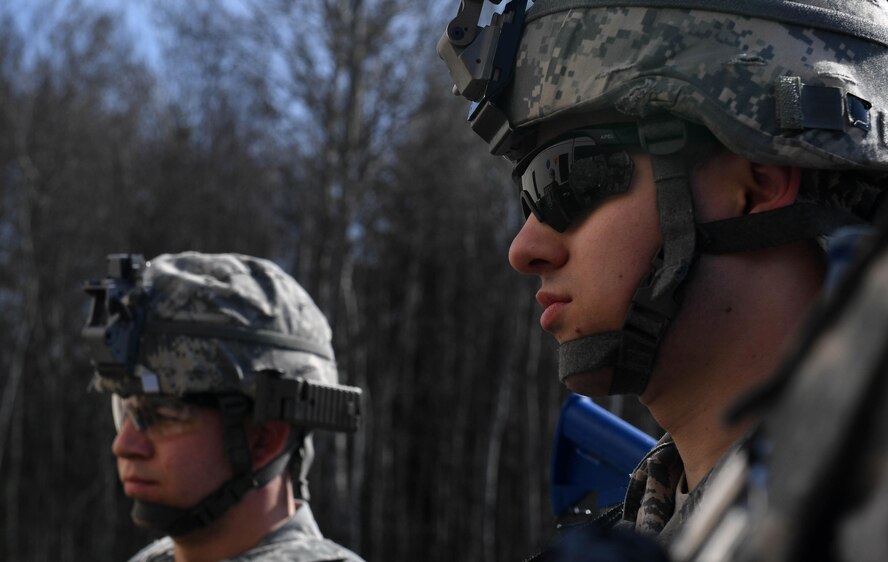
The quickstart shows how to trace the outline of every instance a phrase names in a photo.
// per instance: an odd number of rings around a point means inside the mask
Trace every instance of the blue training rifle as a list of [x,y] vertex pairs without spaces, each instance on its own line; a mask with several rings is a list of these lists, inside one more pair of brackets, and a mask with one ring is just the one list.
[[571,393],[562,406],[554,440],[551,471],[551,492],[552,508],[557,518],[568,515],[591,494],[595,493],[595,506],[600,509],[620,503],[624,498],[630,474],[642,458],[655,444],[656,440],[595,403],[589,398]]

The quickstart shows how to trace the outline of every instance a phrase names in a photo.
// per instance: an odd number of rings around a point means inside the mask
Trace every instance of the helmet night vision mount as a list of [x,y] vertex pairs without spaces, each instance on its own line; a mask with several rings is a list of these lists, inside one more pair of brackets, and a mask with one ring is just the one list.
[[[503,10],[493,13],[490,25],[481,27],[480,23],[485,0],[462,0],[457,15],[448,25],[437,45],[437,52],[447,65],[454,83],[453,92],[473,102],[470,108],[468,119],[473,130],[490,145],[491,153],[498,155],[510,155],[524,139],[510,124],[508,118],[496,101],[511,80],[516,56],[524,25],[527,0],[507,0]],[[490,0],[491,4],[499,5],[502,0]]]

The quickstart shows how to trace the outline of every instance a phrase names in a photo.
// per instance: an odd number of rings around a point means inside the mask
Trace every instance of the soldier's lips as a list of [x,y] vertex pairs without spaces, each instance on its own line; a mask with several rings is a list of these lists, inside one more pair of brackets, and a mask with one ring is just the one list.
[[159,484],[157,481],[135,477],[127,477],[122,480],[125,495],[129,497],[136,497],[151,493]]
[[540,324],[543,329],[550,332],[555,326],[561,313],[564,309],[572,300],[569,296],[552,293],[540,290],[536,296],[537,300],[544,310],[540,318]]

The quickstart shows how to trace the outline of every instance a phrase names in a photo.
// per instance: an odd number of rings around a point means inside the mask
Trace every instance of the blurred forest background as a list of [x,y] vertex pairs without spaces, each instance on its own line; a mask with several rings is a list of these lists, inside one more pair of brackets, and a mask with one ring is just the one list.
[[[342,381],[365,388],[368,409],[363,431],[354,437],[319,435],[312,477],[313,509],[325,534],[363,554],[367,560],[522,560],[553,534],[548,489],[550,443],[564,391],[554,373],[553,341],[539,330],[534,281],[509,270],[507,248],[522,219],[505,163],[493,158],[463,122],[467,104],[451,95],[449,76],[433,50],[446,21],[456,13],[457,0],[232,0],[225,2],[115,2],[3,0],[0,9],[0,349],[0,560],[124,560],[153,537],[131,525],[110,450],[113,428],[107,398],[86,391],[92,371],[79,332],[87,313],[83,281],[105,275],[105,254],[116,252],[234,251],[272,258],[305,285],[332,322]],[[604,403],[652,431],[636,401]]]

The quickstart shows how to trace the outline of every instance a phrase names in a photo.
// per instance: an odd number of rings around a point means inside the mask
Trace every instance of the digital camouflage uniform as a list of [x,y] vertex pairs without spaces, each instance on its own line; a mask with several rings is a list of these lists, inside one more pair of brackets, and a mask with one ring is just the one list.
[[[86,290],[93,298],[93,307],[84,334],[92,346],[96,389],[113,394],[115,409],[125,397],[174,397],[184,401],[202,399],[200,404],[220,410],[223,441],[234,476],[193,506],[184,509],[135,500],[132,518],[175,538],[210,524],[253,489],[260,488],[285,472],[292,460],[297,496],[308,501],[307,474],[313,455],[311,432],[315,428],[354,432],[360,419],[360,389],[339,385],[330,326],[307,292],[277,265],[264,259],[237,254],[184,253],[161,255],[146,263],[139,256],[109,255],[109,277],[88,283]],[[303,501],[293,518],[236,560],[361,560],[353,553],[322,537],[307,502]],[[290,423],[290,436],[282,453],[258,469],[252,469],[245,422],[249,417],[258,423],[273,419]],[[172,540],[168,537],[146,548],[133,560],[172,560]],[[114,410],[119,429],[126,414]]]
[[683,484],[684,465],[671,438],[667,433],[645,456],[631,475],[624,502],[598,517],[602,524],[631,529],[643,535],[656,537],[657,541],[663,544],[670,544],[685,524],[697,510],[712,481],[721,473],[726,462],[747,438],[743,438],[717,461],[713,468],[692,490],[683,492],[681,501],[677,501],[679,487]]
[[[467,23],[454,18],[437,47],[455,79],[455,91],[476,102],[468,120],[492,151],[514,162],[524,211],[560,231],[598,202],[590,191],[608,185],[607,165],[582,166],[601,175],[589,181],[576,169],[562,171],[554,156],[549,179],[529,183],[522,174],[533,167],[542,141],[567,143],[543,133],[573,128],[579,139],[583,128],[606,127],[608,123],[637,123],[641,148],[651,157],[664,243],[662,258],[636,292],[623,330],[562,343],[559,347],[559,378],[603,367],[614,366],[613,393],[639,393],[645,388],[657,351],[699,255],[749,251],[815,238],[822,242],[839,229],[872,220],[888,182],[888,4],[883,0],[746,0],[538,0],[523,19],[508,7],[485,31],[496,29],[467,47],[462,39]],[[683,131],[701,124],[723,147],[753,162],[803,168],[798,202],[776,211],[746,215],[731,222],[696,224],[691,198],[682,189],[681,168],[694,164],[687,137],[666,131],[676,120],[685,124]],[[690,494],[674,522],[674,491],[683,471],[675,448],[663,442],[633,476],[622,519],[649,533],[665,533],[661,540],[670,542],[694,511],[701,509],[720,473],[735,471],[735,452],[725,455],[704,483]],[[507,48],[514,28],[521,28],[510,71],[499,50],[485,60],[489,43]],[[579,160],[578,152],[569,152],[572,163]],[[610,512],[604,520],[613,523],[617,518]]]
[[[356,562],[362,562],[362,559],[350,551],[323,537],[315,521],[308,504],[304,502],[294,515],[282,526],[266,536],[258,545],[235,557],[227,559],[233,562]],[[129,562],[174,562],[173,541],[168,536],[149,545],[131,558]]]
[[[538,1],[529,12],[514,71],[513,85],[503,96],[511,124],[519,128],[554,119],[573,119],[580,123],[590,115],[616,114],[644,117],[660,110],[704,124],[730,150],[758,162],[844,170],[810,177],[800,198],[850,210],[868,218],[878,195],[887,188],[884,176],[847,174],[847,169],[886,169],[888,144],[885,110],[867,112],[868,124],[850,122],[847,113],[837,125],[846,134],[836,134],[802,123],[815,118],[792,106],[800,82],[833,86],[852,96],[849,103],[883,99],[888,82],[888,50],[880,43],[823,30],[807,29],[785,23],[735,13],[747,8],[726,8],[725,3],[709,2],[717,10],[681,9],[662,6],[626,7],[632,2],[570,1]],[[668,439],[660,442],[632,475],[619,525],[633,524],[640,533],[660,535],[659,540],[667,545],[697,508],[710,483],[711,473],[691,492],[678,514],[673,512],[676,488],[684,469],[675,447]],[[885,3],[859,2],[859,17],[887,24]],[[836,60],[817,55],[828,51]],[[747,87],[732,89],[731,84],[743,84]]]

